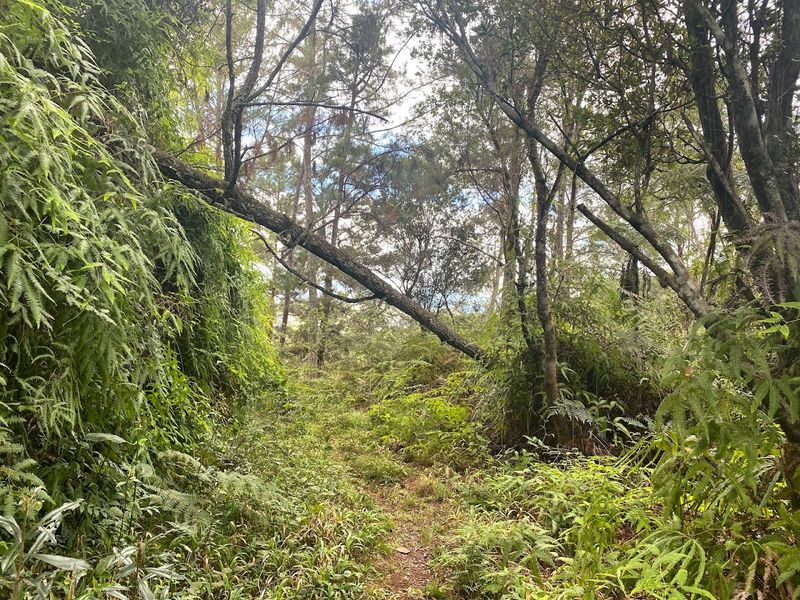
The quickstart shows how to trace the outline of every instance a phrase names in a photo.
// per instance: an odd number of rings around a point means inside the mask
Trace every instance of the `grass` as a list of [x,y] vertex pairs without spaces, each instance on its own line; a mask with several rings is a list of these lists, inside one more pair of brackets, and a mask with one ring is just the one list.
[[[419,396],[412,401],[389,403],[401,412],[392,415],[386,402],[377,409],[346,397],[330,402],[324,392],[304,396],[308,440],[321,439],[329,460],[338,463],[355,486],[370,495],[379,510],[391,520],[388,542],[411,549],[411,560],[384,547],[367,591],[399,598],[510,600],[606,600],[629,597],[659,600],[748,597],[741,585],[724,583],[742,575],[738,561],[727,558],[701,515],[691,515],[681,524],[664,512],[662,498],[651,488],[652,469],[634,461],[566,454],[554,465],[527,451],[489,457],[453,406]],[[769,587],[766,579],[753,578],[753,586]],[[413,561],[423,554],[422,565]],[[368,560],[376,561],[377,551]]]
[[[254,577],[263,598],[424,598],[530,600],[608,599],[621,597],[706,599],[713,574],[702,532],[692,533],[666,518],[650,484],[650,469],[605,457],[566,456],[559,464],[547,464],[529,452],[493,457],[477,452],[455,452],[452,465],[442,448],[452,440],[422,429],[430,424],[430,413],[415,423],[410,405],[391,430],[386,418],[375,419],[376,410],[346,393],[338,396],[321,382],[313,387],[297,388],[292,400],[257,415],[239,435],[246,450],[243,463],[269,490],[267,500],[244,502],[245,511],[269,513],[269,542],[258,550],[272,561]],[[255,574],[252,550],[245,550],[225,575],[225,585],[238,585],[246,598],[253,588],[242,582]],[[401,437],[412,441],[446,440],[435,451],[418,456],[396,441]],[[460,441],[473,439],[448,406],[447,419],[442,420],[448,432],[458,431],[457,449],[471,448]]]
[[[382,416],[376,428],[375,410],[356,398],[316,380],[313,386],[295,386],[289,397],[240,415],[238,430],[226,433],[208,453],[217,458],[213,465],[178,453],[161,459],[182,483],[170,482],[181,494],[160,492],[160,504],[141,504],[142,517],[132,524],[143,543],[134,550],[137,573],[159,568],[179,578],[156,577],[151,581],[154,592],[169,591],[170,597],[185,599],[218,598],[398,600],[412,599],[595,600],[628,597],[659,599],[708,598],[710,585],[738,567],[735,562],[711,561],[714,547],[700,521],[677,523],[666,517],[650,485],[650,469],[602,457],[567,456],[558,464],[547,464],[531,453],[510,453],[498,458],[476,452],[455,452],[452,465],[441,446],[417,459],[395,440],[445,439],[421,430],[430,417],[415,424],[410,404],[393,433]],[[95,593],[119,579],[96,570],[85,577],[86,590]],[[449,416],[443,421],[449,432],[467,432],[455,445],[462,450],[472,431]]]
[[227,450],[228,459],[236,474],[229,486],[218,486],[213,492],[219,509],[230,522],[229,531],[235,532],[228,545],[214,540],[209,549],[219,555],[209,571],[194,574],[197,579],[191,587],[202,591],[197,597],[287,598],[380,598],[366,586],[372,574],[371,557],[385,550],[391,523],[363,488],[356,470],[341,460],[344,446],[358,447],[355,441],[359,418],[344,406],[325,407],[316,398],[296,396],[293,400],[253,412],[238,421],[244,424],[230,441]]

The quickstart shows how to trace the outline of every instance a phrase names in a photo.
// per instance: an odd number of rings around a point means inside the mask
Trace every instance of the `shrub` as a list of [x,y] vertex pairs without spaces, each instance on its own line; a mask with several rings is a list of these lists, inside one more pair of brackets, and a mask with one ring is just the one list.
[[452,573],[454,591],[464,598],[484,598],[527,599],[532,591],[543,582],[542,564],[553,568],[559,543],[534,521],[528,518],[508,520],[477,519],[473,517],[470,523],[457,531],[453,541],[454,547],[437,557],[434,566]]
[[376,433],[382,442],[393,448],[401,450],[407,459],[421,464],[444,463],[460,469],[484,461],[488,458],[488,441],[481,433],[480,424],[471,421],[466,407],[455,404],[440,396],[420,392],[398,397],[384,399],[370,410]]

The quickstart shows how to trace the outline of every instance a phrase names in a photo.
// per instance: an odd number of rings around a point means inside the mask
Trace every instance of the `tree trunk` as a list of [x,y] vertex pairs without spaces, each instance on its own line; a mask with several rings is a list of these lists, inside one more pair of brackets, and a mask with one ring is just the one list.
[[563,264],[564,256],[566,217],[568,198],[568,191],[565,189],[559,191],[556,196],[558,200],[553,249],[553,255],[557,260],[557,264]]
[[322,260],[329,263],[362,285],[376,296],[407,315],[447,344],[481,363],[490,364],[492,359],[482,348],[466,339],[443,323],[434,315],[396,290],[382,278],[344,252],[318,236],[307,231],[305,227],[285,215],[274,210],[257,197],[235,187],[227,193],[223,183],[165,153],[155,150],[154,155],[163,176],[203,195],[211,205],[274,232],[289,246],[298,245]]
[[[283,291],[283,306],[280,327],[279,347],[283,348],[285,341],[288,328],[288,322],[290,314],[291,301],[291,297],[294,287],[288,279]],[[301,170],[298,174],[298,179],[294,195],[292,200],[291,213],[292,221],[296,220],[299,209],[299,201],[303,179],[302,166]],[[290,249],[286,259],[287,263],[290,267],[294,267],[294,250]]]
[[[318,368],[324,366],[326,352],[328,344],[331,310],[332,312],[332,298],[327,295],[323,295],[321,302],[321,317],[319,323],[319,336],[316,362]],[[339,223],[341,215],[340,207],[338,204],[334,209],[334,215],[331,226],[331,231],[330,242],[335,248],[338,244]],[[332,292],[333,280],[333,269],[329,264],[325,269],[324,289]]]
[[543,329],[544,351],[544,362],[543,366],[545,395],[549,406],[553,406],[558,402],[559,396],[557,369],[557,340],[549,305],[548,293],[547,246],[547,227],[548,217],[552,201],[552,196],[548,190],[539,152],[533,143],[529,143],[529,158],[534,172],[536,195],[536,223],[534,241],[534,250],[537,314]]
[[[314,142],[314,125],[316,113],[316,106],[307,107],[304,122],[306,129],[303,138],[302,184],[305,213],[305,227],[309,234],[312,230],[315,222],[313,187],[313,158],[312,154]],[[312,364],[316,364],[316,349],[319,339],[318,314],[317,315],[318,301],[317,289],[312,286],[308,286],[308,299],[307,322],[309,330],[309,338],[308,359]],[[309,253],[305,271],[310,281],[316,281],[317,261],[313,255]]]
[[[347,119],[343,133],[342,151],[341,162],[337,179],[337,193],[331,229],[330,243],[335,247],[338,243],[339,229],[341,214],[341,209],[345,204],[347,198],[345,165],[348,165],[353,127],[355,120],[355,108],[358,98],[356,82],[352,83],[351,94]],[[319,337],[317,355],[317,366],[322,367],[324,363],[328,342],[332,301],[331,296],[323,296],[322,301],[321,319],[319,325]],[[324,288],[331,291],[333,283],[333,269],[328,265],[325,270]]]
[[492,287],[490,297],[487,308],[487,313],[491,314],[495,312],[497,305],[503,273],[503,263],[502,240],[502,236],[501,236],[498,253],[498,260],[492,279]]
[[575,249],[575,208],[578,203],[578,179],[574,173],[570,179],[569,198],[567,208],[567,221],[564,227],[564,234],[567,238],[564,242],[564,267],[560,275],[563,277],[564,295],[569,298],[570,292],[570,273],[572,269],[572,256]]
[[514,204],[518,202],[518,198],[506,192],[503,202],[501,240],[502,270],[502,287],[500,293],[500,316],[507,345],[510,345],[514,335],[514,328],[510,326],[519,316],[517,312],[517,291],[515,287],[517,262],[515,249],[516,245],[515,240],[516,232],[514,226],[514,219],[513,215],[517,210]]

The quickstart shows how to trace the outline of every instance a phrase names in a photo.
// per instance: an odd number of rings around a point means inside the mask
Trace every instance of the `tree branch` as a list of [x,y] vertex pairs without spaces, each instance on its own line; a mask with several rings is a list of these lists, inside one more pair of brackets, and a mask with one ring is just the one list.
[[477,57],[466,33],[466,27],[456,12],[451,20],[448,15],[444,0],[435,0],[440,12],[434,13],[428,8],[420,7],[424,14],[461,50],[466,62],[484,88],[495,100],[500,108],[513,123],[570,169],[596,193],[619,216],[633,227],[655,250],[664,260],[672,270],[681,290],[681,298],[693,312],[705,313],[709,309],[703,298],[700,290],[683,261],[669,244],[663,240],[644,215],[634,213],[591,171],[586,166],[584,162],[571,156],[558,144],[532,123],[521,110],[500,93],[491,74]]
[[492,363],[488,353],[475,343],[469,341],[443,323],[434,315],[415,302],[398,291],[391,285],[368,268],[322,238],[309,232],[306,228],[282,213],[275,211],[259,198],[236,187],[229,191],[225,190],[225,183],[213,178],[161,151],[154,150],[153,154],[163,176],[179,183],[203,196],[211,205],[247,221],[263,227],[280,235],[288,245],[298,245],[341,271],[362,285],[380,299],[395,307],[410,317],[445,343],[483,364]]
[[340,295],[321,286],[313,281],[307,276],[295,269],[284,260],[273,248],[264,234],[258,229],[252,228],[251,231],[258,236],[263,243],[267,250],[276,260],[281,266],[298,279],[301,284],[308,284],[326,295],[346,303],[357,303],[377,299],[377,296],[373,294],[368,296],[354,298]]
[[698,317],[703,316],[709,312],[709,307],[702,297],[698,299],[692,294],[687,294],[684,285],[676,277],[658,264],[652,258],[642,251],[639,246],[596,215],[587,207],[583,204],[579,204],[576,208],[581,213],[625,251],[634,257],[652,272],[666,286],[670,287],[684,302],[691,311]]
[[320,108],[353,112],[353,113],[362,114],[378,119],[384,122],[388,122],[388,119],[374,112],[353,107],[310,101],[252,101],[245,104],[248,106],[290,106],[307,107],[312,106]]
[[308,36],[322,6],[324,0],[315,0],[312,11],[301,30],[291,43],[286,48],[268,76],[266,81],[257,89],[243,98],[244,102],[250,102],[265,92],[272,84],[279,73],[294,51],[303,41]]

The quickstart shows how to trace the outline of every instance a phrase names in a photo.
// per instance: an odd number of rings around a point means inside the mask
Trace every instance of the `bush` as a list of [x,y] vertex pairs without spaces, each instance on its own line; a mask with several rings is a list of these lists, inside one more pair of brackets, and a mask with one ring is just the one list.
[[473,517],[470,523],[457,531],[453,541],[453,548],[438,557],[433,565],[452,574],[454,591],[464,598],[486,598],[527,599],[535,588],[543,582],[542,564],[553,567],[559,543],[534,521],[528,518],[509,520],[482,519]]
[[[31,560],[11,574],[5,562],[0,587],[19,596],[23,578],[29,593],[43,579],[66,595],[119,582],[119,569],[142,581],[145,571],[172,563],[193,564],[213,538],[220,561],[239,560],[226,540],[235,532],[231,521],[265,524],[277,505],[274,490],[239,470],[245,461],[225,459],[223,449],[233,433],[232,419],[245,404],[283,391],[283,373],[268,338],[271,316],[264,298],[265,281],[256,268],[246,228],[200,204],[191,193],[161,181],[133,113],[100,84],[101,74],[68,8],[54,2],[11,2],[0,13],[0,343],[0,498],[5,533],[14,539],[0,542],[2,553],[12,552],[15,538],[27,539],[35,522],[47,521],[49,553],[96,565],[79,580],[50,560]],[[106,2],[81,5],[81,9],[103,11]],[[66,506],[56,522],[45,515]],[[166,575],[152,585],[170,587]]]
[[369,411],[375,427],[375,432],[383,443],[402,452],[408,460],[427,465],[437,462],[462,469],[485,461],[488,456],[488,441],[481,433],[481,425],[470,420],[469,411],[466,407],[455,404],[440,396],[420,392],[398,397],[384,399]]
[[383,484],[395,483],[402,480],[407,474],[407,470],[397,461],[380,453],[372,453],[370,454],[358,455],[350,460],[350,465],[357,476],[367,481]]

